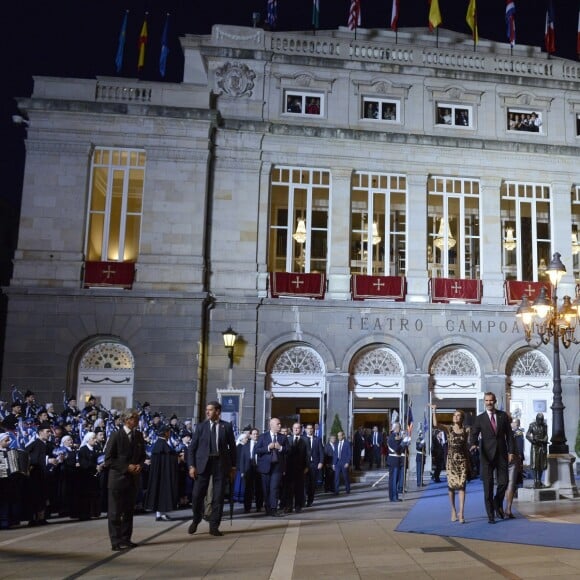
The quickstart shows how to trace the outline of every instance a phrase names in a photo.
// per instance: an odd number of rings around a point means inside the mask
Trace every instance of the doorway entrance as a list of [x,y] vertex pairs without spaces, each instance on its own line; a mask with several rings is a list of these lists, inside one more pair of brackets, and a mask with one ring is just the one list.
[[103,341],[90,347],[81,358],[78,366],[77,395],[78,404],[82,409],[91,395],[95,397],[97,405],[107,410],[115,409],[121,411],[131,407],[133,403],[134,369],[134,358],[129,348],[117,342]]
[[282,426],[290,428],[294,422],[300,422],[303,426],[309,423],[316,424],[320,424],[320,397],[316,398],[312,397],[286,397],[276,396],[272,401],[272,416],[280,419]]

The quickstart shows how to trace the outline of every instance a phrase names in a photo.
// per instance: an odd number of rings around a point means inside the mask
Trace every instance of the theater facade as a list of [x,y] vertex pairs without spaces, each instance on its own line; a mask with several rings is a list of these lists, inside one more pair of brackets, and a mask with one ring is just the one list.
[[[38,400],[59,400],[62,392],[96,395],[106,407],[125,407],[147,400],[154,408],[199,420],[205,401],[219,396],[238,425],[265,426],[270,416],[319,423],[327,434],[336,416],[349,433],[359,426],[384,425],[411,404],[416,430],[432,401],[444,413],[460,407],[470,416],[482,410],[483,393],[489,390],[527,426],[541,410],[551,419],[553,373],[552,346],[529,347],[515,312],[524,292],[533,299],[547,280],[544,273],[554,251],[568,268],[557,294],[574,296],[580,273],[578,230],[580,222],[580,64],[548,56],[533,46],[514,47],[481,40],[475,51],[470,37],[443,30],[437,36],[424,29],[373,31],[268,32],[261,29],[215,25],[210,35],[183,37],[184,74],[182,83],[155,83],[122,78],[77,79],[36,77],[32,96],[18,103],[29,121],[20,235],[10,287],[3,384],[35,389]],[[560,353],[567,440],[573,450],[578,425],[580,347],[573,345]],[[230,326],[237,334],[230,366],[222,335]]]

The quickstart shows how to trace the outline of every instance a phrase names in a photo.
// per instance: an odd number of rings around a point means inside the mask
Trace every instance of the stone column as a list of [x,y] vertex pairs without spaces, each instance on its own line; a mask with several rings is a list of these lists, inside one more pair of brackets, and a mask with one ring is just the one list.
[[350,239],[351,227],[350,220],[352,169],[340,167],[331,169],[332,182],[331,201],[331,211],[329,217],[330,234],[329,239],[328,257],[330,266],[328,272],[328,289],[327,298],[345,300],[350,298]]
[[552,238],[552,246],[553,252],[557,252],[561,254],[561,261],[566,266],[567,271],[560,283],[557,294],[561,305],[561,299],[565,295],[575,296],[575,282],[573,274],[573,264],[571,238],[571,221],[570,217],[571,207],[571,185],[570,181],[563,181],[554,180],[552,183],[552,189],[551,193],[552,197],[550,222],[554,225],[551,230]]
[[349,415],[348,373],[327,374],[326,414],[325,433],[325,437],[328,438],[336,413],[339,416],[343,430],[348,438],[350,435],[349,429],[351,422],[351,418]]
[[[412,439],[409,446],[409,463],[407,473],[407,479],[416,485],[416,443],[419,437],[419,431],[422,425],[427,406],[429,402],[429,375],[426,373],[407,376],[405,386],[405,392],[408,396],[408,400],[412,402],[413,424]],[[428,481],[424,475],[431,470],[431,458],[428,452],[431,444],[427,443],[425,462],[423,477],[424,482]],[[429,424],[429,429],[426,434],[428,439],[432,430]],[[407,490],[414,486],[407,485]],[[429,421],[429,413],[427,413],[427,420]]]
[[269,221],[269,205],[270,183],[272,164],[268,162],[263,162],[260,167],[259,186],[257,246],[257,285],[258,297],[262,298],[267,296],[268,270],[267,257],[269,233],[268,229]]
[[407,285],[407,302],[425,302],[429,300],[427,265],[427,197],[426,184],[427,176],[423,173],[407,173],[407,187],[408,195],[407,206],[408,210],[407,217],[407,267],[406,271]]
[[480,184],[480,276],[483,281],[483,297],[482,302],[486,304],[505,304],[504,287],[504,275],[502,269],[502,251],[498,251],[498,240],[502,245],[505,234],[502,230],[500,207],[501,203],[500,188],[501,184],[497,177],[486,176],[481,179]]

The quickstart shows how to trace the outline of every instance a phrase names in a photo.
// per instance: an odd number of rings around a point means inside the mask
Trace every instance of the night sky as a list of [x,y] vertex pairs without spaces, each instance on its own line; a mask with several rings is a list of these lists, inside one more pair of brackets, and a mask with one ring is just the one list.
[[[11,116],[17,112],[14,97],[31,95],[33,75],[47,75],[90,78],[115,75],[115,57],[121,24],[125,10],[129,9],[129,16],[124,66],[120,76],[178,83],[182,77],[183,59],[178,38],[182,34],[208,34],[214,23],[252,25],[252,11],[260,12],[263,23],[266,16],[266,0],[10,0],[2,3],[0,44],[3,78],[0,90],[0,173],[3,185],[0,189],[0,202],[17,199],[21,178],[24,128],[12,125]],[[546,0],[516,0],[516,21],[517,43],[543,46]],[[575,60],[579,0],[554,0],[556,24],[557,55]],[[478,0],[480,37],[506,42],[505,0]],[[278,0],[278,30],[311,30],[312,0]],[[362,0],[362,28],[385,28],[390,25],[391,0]],[[399,28],[428,26],[428,0],[400,0]],[[320,0],[320,28],[335,29],[346,24],[350,0]],[[469,0],[439,0],[444,28],[470,33],[464,18]],[[167,12],[171,13],[169,51],[166,79],[161,78],[158,67],[162,31]],[[144,71],[137,73],[137,41],[146,10],[148,14],[149,40]]]

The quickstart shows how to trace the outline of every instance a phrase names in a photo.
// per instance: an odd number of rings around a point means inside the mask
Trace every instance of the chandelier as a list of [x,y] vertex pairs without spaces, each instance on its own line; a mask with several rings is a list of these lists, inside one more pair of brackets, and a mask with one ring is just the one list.
[[440,223],[439,231],[437,235],[434,240],[434,245],[441,250],[442,250],[445,244],[445,238],[447,238],[447,245],[448,249],[452,248],[456,245],[456,241],[452,234],[450,229],[449,222],[442,217]]
[[295,233],[292,236],[295,241],[300,244],[304,244],[306,240],[307,235],[305,222],[305,218],[298,218],[298,221]]
[[506,251],[513,251],[516,247],[516,242],[514,236],[514,227],[506,227],[505,233],[506,232],[503,245]]

